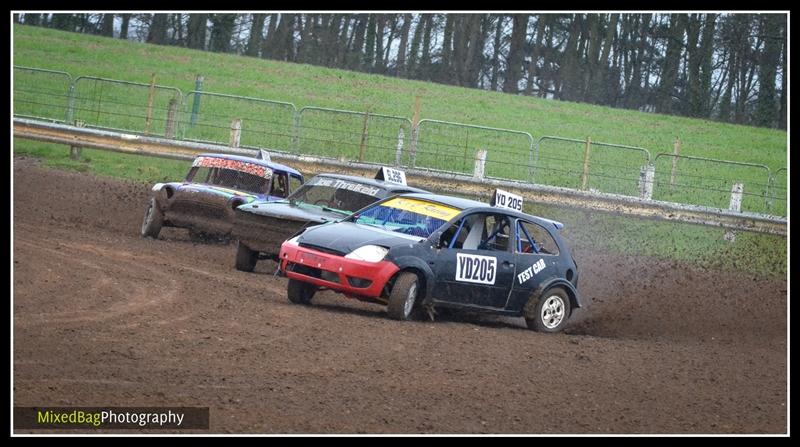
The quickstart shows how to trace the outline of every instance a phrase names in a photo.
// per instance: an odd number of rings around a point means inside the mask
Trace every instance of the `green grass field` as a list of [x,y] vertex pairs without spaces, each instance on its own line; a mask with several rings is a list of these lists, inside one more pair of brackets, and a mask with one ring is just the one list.
[[[94,76],[148,84],[154,72],[157,84],[177,88],[186,93],[194,88],[195,74],[205,75],[204,91],[289,102],[299,107],[316,106],[411,118],[416,95],[422,97],[421,118],[527,131],[535,138],[550,135],[644,147],[653,153],[670,152],[676,135],[682,139],[681,154],[762,164],[773,170],[787,166],[787,137],[786,132],[574,103],[547,100],[310,66],[170,47],[141,44],[40,28],[14,25],[13,65],[65,71],[74,76]],[[590,213],[553,207],[535,206],[532,211],[564,221],[567,227],[595,225],[603,237],[587,237],[585,232],[572,233],[577,243],[621,253],[634,253],[740,270],[749,264],[754,272],[776,275],[786,274],[786,238],[740,232],[734,244],[723,240],[723,229]],[[421,127],[416,165],[469,173],[474,148],[488,147],[487,174],[529,180],[527,137],[488,131],[467,133],[461,128],[431,122]],[[230,117],[245,110],[242,138],[243,146],[283,147],[291,144],[291,125],[285,106],[204,95],[196,126],[178,125],[176,137],[227,142]],[[67,147],[14,139],[14,153],[41,157],[48,166],[149,182],[178,179],[184,175],[188,163],[84,149],[83,161],[69,160]],[[77,85],[75,118],[97,126],[144,129],[147,88],[109,85],[87,80]],[[760,171],[680,162],[675,191],[656,188],[655,198],[726,207],[732,178],[745,182],[745,192],[763,191]],[[356,158],[359,153],[364,115],[338,114],[308,109],[302,113],[296,152]],[[633,195],[641,161],[636,153],[594,146],[588,188]],[[583,143],[543,141],[533,181],[567,187],[579,187]],[[55,76],[24,84],[15,77],[15,112],[64,119],[67,83]],[[371,118],[364,160],[393,163],[398,129],[404,126],[398,120]],[[171,91],[161,89],[154,98],[154,112],[149,130],[155,134],[164,132]],[[759,195],[745,197],[744,210],[786,213],[786,200],[778,200],[768,208]],[[672,160],[659,158],[656,182],[664,168]],[[179,121],[190,122],[189,107],[179,111]],[[786,177],[784,173],[779,186],[785,199]],[[403,163],[409,163],[409,153],[403,153]]]

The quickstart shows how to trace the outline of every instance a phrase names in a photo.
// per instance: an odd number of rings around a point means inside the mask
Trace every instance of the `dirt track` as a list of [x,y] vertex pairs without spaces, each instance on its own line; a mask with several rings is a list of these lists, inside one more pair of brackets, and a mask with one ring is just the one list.
[[285,280],[273,277],[274,263],[260,262],[254,275],[233,270],[234,246],[192,244],[183,230],[165,229],[158,241],[141,239],[138,232],[148,193],[148,186],[41,168],[32,159],[14,159],[13,271],[14,299],[14,406],[209,406],[213,433],[785,433],[787,429],[786,281],[692,269],[684,265],[573,249],[581,270],[580,290],[588,306],[575,315],[565,334],[545,335],[525,330],[523,320],[467,315],[434,322],[396,322],[386,318],[383,307],[347,300],[329,292],[317,296],[312,307],[292,305],[285,297]]

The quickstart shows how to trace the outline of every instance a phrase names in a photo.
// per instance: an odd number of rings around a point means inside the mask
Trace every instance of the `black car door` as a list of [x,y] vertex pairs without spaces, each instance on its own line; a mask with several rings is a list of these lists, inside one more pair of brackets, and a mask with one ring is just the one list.
[[436,281],[432,295],[436,301],[465,305],[498,308],[505,308],[515,275],[514,255],[509,244],[511,230],[510,219],[502,213],[475,213],[465,216],[454,224],[451,240],[446,242],[444,247],[440,247],[434,261]]
[[539,287],[543,281],[557,274],[558,266],[558,247],[554,240],[544,228],[537,224],[519,219],[516,223],[514,239],[514,257],[517,268],[511,296],[509,303],[510,310],[520,310],[525,304],[533,291]]

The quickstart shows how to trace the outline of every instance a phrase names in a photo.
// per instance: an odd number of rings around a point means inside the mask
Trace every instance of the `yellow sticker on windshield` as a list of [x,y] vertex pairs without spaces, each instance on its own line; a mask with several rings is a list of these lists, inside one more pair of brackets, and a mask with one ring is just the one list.
[[403,198],[397,197],[381,204],[384,206],[400,209],[413,212],[427,216],[434,217],[446,221],[448,221],[460,213],[460,210],[454,208],[439,204],[421,200]]

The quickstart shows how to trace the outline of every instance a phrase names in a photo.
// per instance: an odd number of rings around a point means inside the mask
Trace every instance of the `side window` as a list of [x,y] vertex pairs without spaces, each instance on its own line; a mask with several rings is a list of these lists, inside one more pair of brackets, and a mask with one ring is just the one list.
[[446,230],[442,234],[439,245],[440,248],[445,248],[462,249],[467,236],[470,231],[471,226],[468,221],[471,220],[467,217],[461,219],[453,224]]
[[273,172],[272,181],[272,186],[271,190],[270,195],[278,197],[285,198],[288,194],[288,185],[287,174],[283,173]]
[[558,246],[553,238],[547,230],[538,224],[527,222],[519,220],[517,231],[517,245],[514,249],[520,253],[533,253],[555,255],[559,254]]
[[290,179],[290,193],[295,191],[300,188],[301,185],[302,187],[302,181],[300,177],[291,174]]
[[486,235],[480,242],[479,249],[498,251],[508,251],[511,232],[511,227],[509,217],[502,215],[487,215],[485,221],[486,231]]
[[467,221],[462,230],[467,232],[466,236],[461,243],[463,249],[501,251],[508,251],[509,247],[509,239],[511,232],[510,222],[507,216],[500,214],[477,213],[466,217]]
[[206,183],[208,179],[211,169],[207,167],[192,167],[186,177],[186,182],[199,183]]

